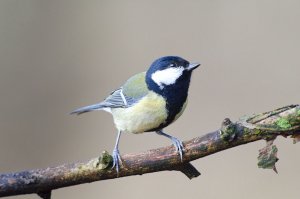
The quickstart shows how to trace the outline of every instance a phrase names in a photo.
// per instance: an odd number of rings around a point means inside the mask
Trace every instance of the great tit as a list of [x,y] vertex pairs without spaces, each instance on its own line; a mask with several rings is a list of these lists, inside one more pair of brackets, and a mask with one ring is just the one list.
[[139,134],[140,133],[153,131],[170,139],[179,155],[182,161],[183,147],[184,149],[182,142],[176,138],[163,132],[163,128],[169,125],[181,116],[186,107],[187,103],[188,91],[193,70],[201,65],[198,63],[190,63],[181,57],[175,56],[165,56],[154,61],[146,72],[138,73],[127,80],[123,86],[113,92],[103,101],[99,103],[74,110],[71,114],[80,114],[96,110],[103,110],[112,114],[115,125],[118,130],[118,133],[114,149],[112,154],[113,160],[113,164],[112,168],[116,167],[117,174],[119,171],[119,165],[121,162],[118,146],[121,133],[124,132]]

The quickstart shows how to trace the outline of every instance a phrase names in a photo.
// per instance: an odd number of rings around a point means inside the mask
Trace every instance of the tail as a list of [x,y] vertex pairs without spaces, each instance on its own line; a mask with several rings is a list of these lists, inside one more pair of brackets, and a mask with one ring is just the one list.
[[90,112],[95,110],[99,110],[103,108],[105,108],[102,103],[98,103],[98,104],[91,105],[83,107],[82,107],[71,112],[70,114],[75,114],[79,115],[83,113]]

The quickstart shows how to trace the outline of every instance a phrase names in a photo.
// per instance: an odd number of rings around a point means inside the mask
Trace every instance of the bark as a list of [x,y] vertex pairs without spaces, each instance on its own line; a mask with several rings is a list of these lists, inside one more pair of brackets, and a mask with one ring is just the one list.
[[184,142],[184,154],[182,163],[178,154],[172,146],[168,146],[147,151],[141,153],[127,154],[121,155],[122,163],[120,171],[117,175],[115,169],[111,169],[112,161],[112,157],[108,152],[104,151],[101,156],[87,161],[65,164],[55,167],[50,167],[43,169],[38,169],[0,175],[0,197],[7,196],[36,193],[42,198],[50,199],[52,190],[69,186],[109,179],[162,171],[180,171],[191,179],[200,175],[199,171],[191,165],[191,161],[213,154],[217,152],[244,144],[263,139],[267,140],[267,147],[260,151],[259,163],[259,167],[266,168],[272,168],[276,171],[275,164],[278,159],[276,156],[277,150],[272,141],[279,135],[286,137],[291,135],[297,142],[300,134],[300,105],[291,105],[268,112],[242,118],[238,121],[233,123],[227,118],[222,122],[220,129],[202,136]]

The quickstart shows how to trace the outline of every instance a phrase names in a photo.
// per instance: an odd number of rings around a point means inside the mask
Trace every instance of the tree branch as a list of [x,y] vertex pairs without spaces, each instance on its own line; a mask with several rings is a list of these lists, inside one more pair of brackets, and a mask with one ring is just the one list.
[[261,150],[258,166],[264,168],[272,168],[275,170],[275,164],[278,159],[276,156],[277,148],[273,144],[273,140],[280,135],[286,137],[291,135],[295,141],[299,141],[300,129],[300,105],[290,105],[273,111],[242,118],[233,124],[227,117],[223,122],[219,130],[209,133],[201,137],[197,137],[185,142],[184,143],[184,151],[183,162],[181,162],[179,157],[173,146],[169,146],[151,150],[140,153],[122,155],[122,159],[123,163],[120,169],[119,175],[111,168],[112,162],[112,157],[105,150],[99,158],[95,158],[85,162],[81,162],[59,165],[61,166],[4,174],[0,174],[0,197],[5,196],[36,193],[42,198],[46,199],[50,199],[52,190],[64,187],[90,182],[134,175],[170,170],[180,171],[191,179],[200,175],[196,168],[191,165],[190,162],[199,158],[240,145],[263,139],[268,141],[267,147]]

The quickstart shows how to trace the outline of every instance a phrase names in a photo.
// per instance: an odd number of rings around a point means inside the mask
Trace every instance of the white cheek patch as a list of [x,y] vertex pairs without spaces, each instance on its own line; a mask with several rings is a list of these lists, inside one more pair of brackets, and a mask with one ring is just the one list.
[[182,74],[184,70],[184,67],[180,66],[181,67],[176,67],[168,68],[163,70],[157,71],[154,73],[153,73],[151,77],[154,82],[162,89],[164,88],[164,85],[170,85],[174,84],[177,80]]

